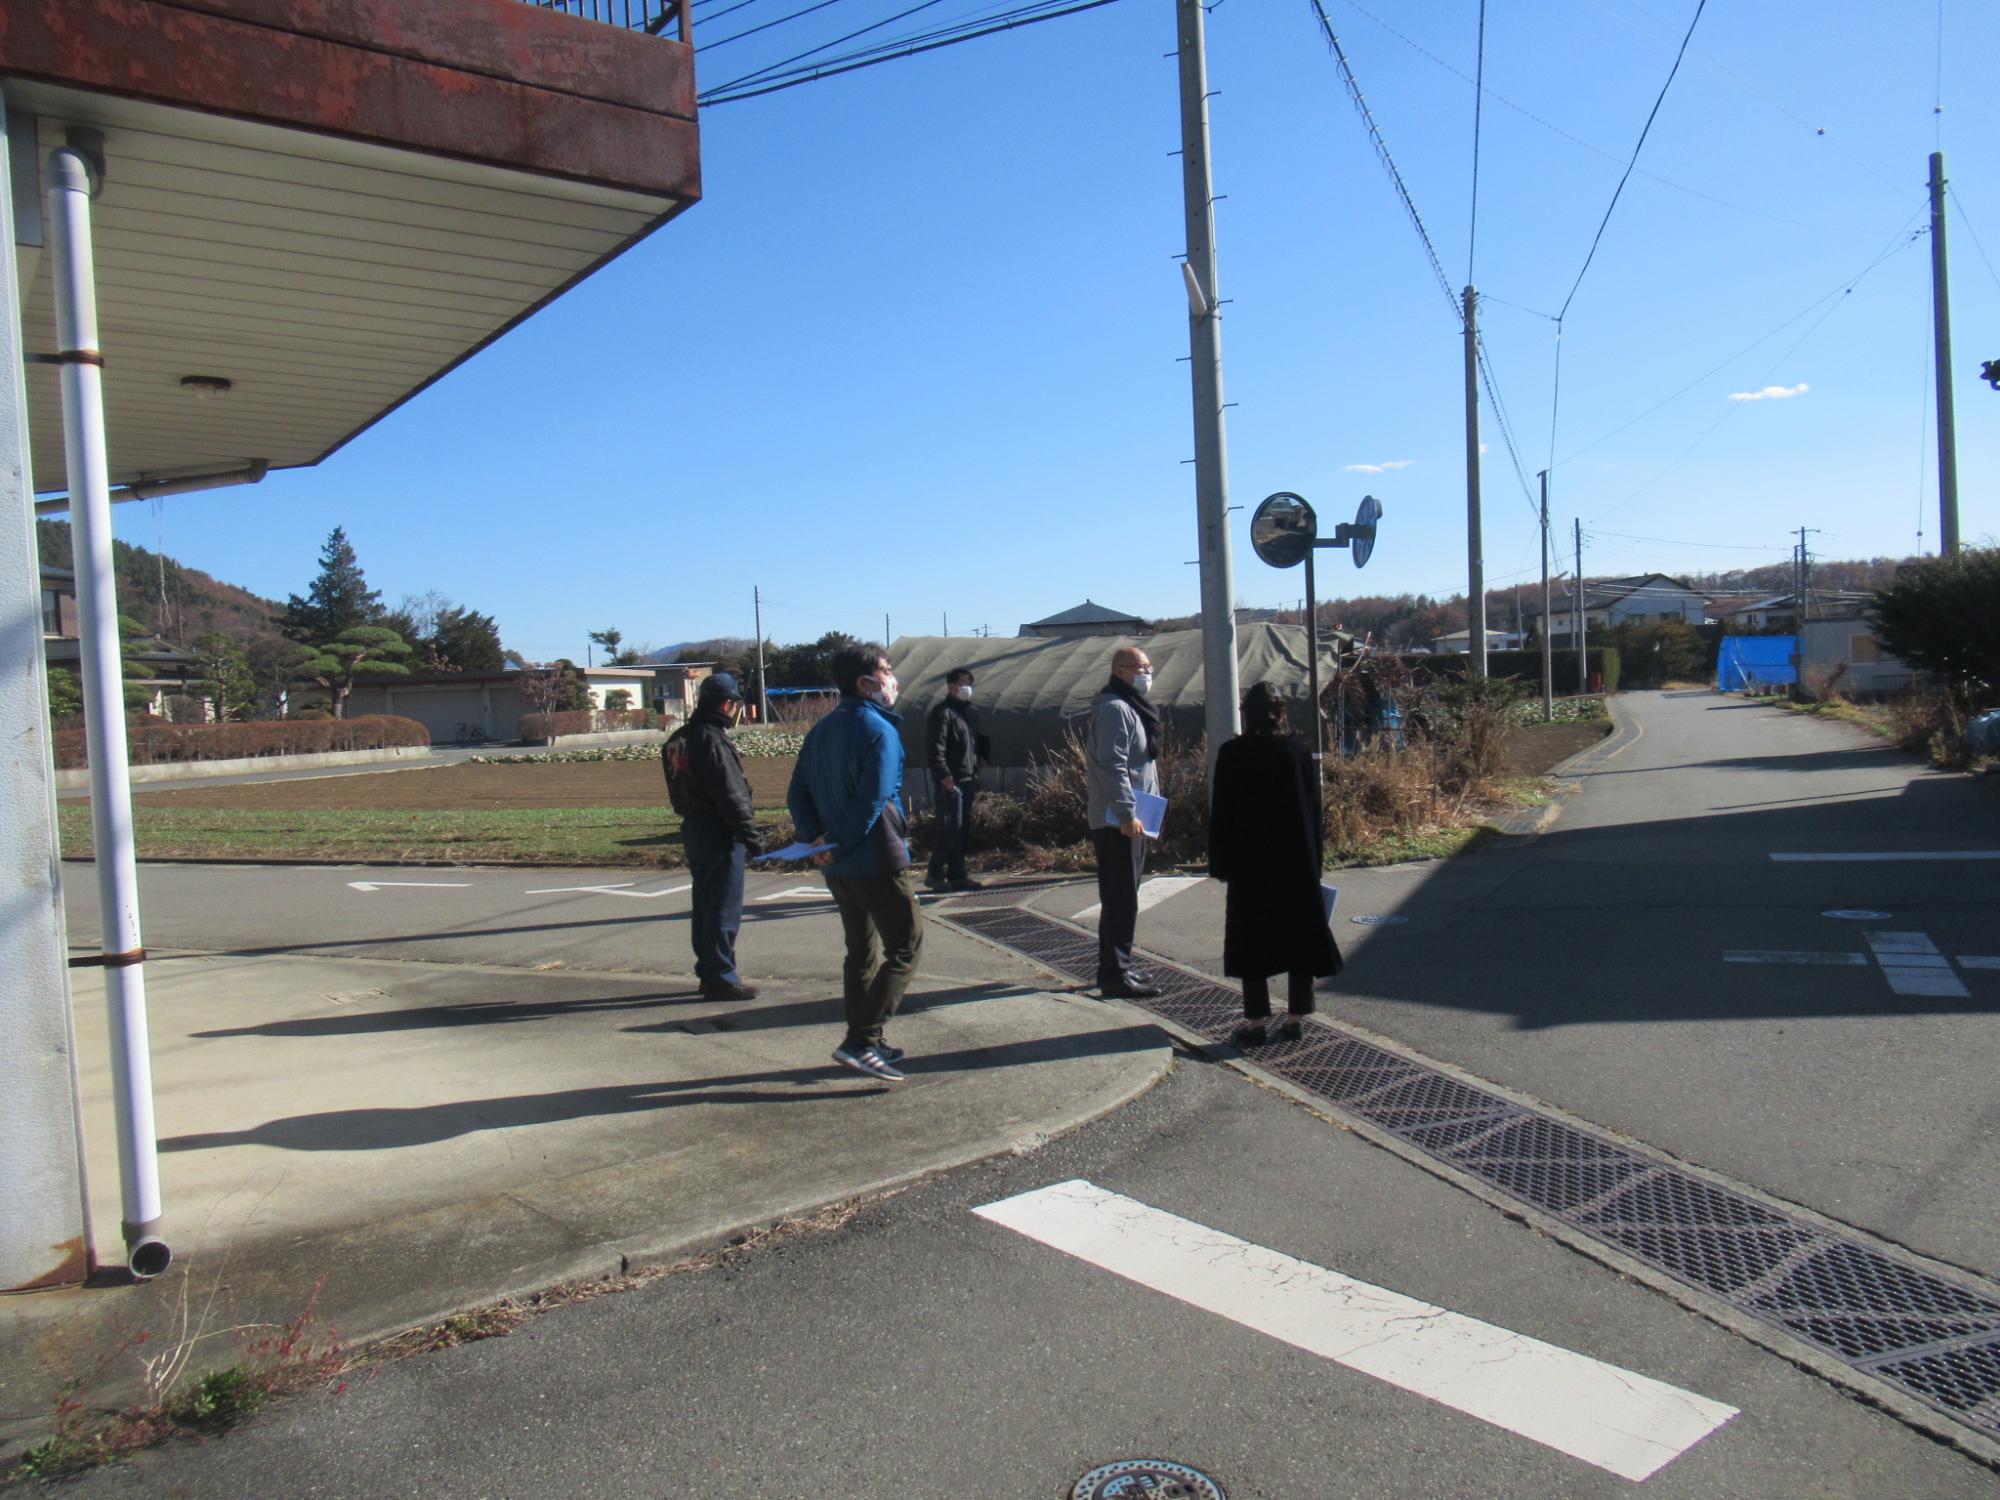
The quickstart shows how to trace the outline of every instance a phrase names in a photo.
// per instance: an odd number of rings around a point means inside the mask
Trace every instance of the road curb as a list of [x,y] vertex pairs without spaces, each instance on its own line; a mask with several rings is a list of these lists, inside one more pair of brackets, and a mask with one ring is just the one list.
[[1615,728],[1611,734],[1553,766],[1545,775],[1553,784],[1548,803],[1515,811],[1492,825],[1501,835],[1511,838],[1533,838],[1546,832],[1558,821],[1566,802],[1581,786],[1583,780],[1643,737],[1643,727],[1620,710],[1614,698],[1607,696],[1603,702]]

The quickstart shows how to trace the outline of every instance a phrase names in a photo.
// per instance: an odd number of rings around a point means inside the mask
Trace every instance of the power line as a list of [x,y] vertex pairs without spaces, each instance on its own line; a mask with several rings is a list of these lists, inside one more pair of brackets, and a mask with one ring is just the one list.
[[1462,321],[1462,307],[1443,269],[1434,244],[1359,86],[1358,81],[1327,15],[1323,0],[1312,0],[1313,7],[1351,98],[1363,122],[1378,158],[1389,174],[1404,207],[1419,236],[1441,291],[1452,308],[1455,321]]
[[[1747,403],[1737,402],[1732,404],[1686,448],[1643,485],[1590,520],[1597,520],[1616,511],[1640,496],[1661,480],[1698,447],[1716,430]],[[1838,299],[1831,302],[1812,325],[1758,379],[1758,384],[1765,382],[1806,342],[1842,304],[1855,287],[1849,284]],[[1883,253],[1868,269],[1872,270],[1896,252],[1913,244],[1924,231],[1916,231]]]
[[[1554,135],[1578,147],[1670,189],[1746,215],[1813,230],[1838,233],[1866,232],[1858,227],[1823,224],[1797,219],[1741,204],[1658,174],[1560,127],[1496,90],[1484,89],[1484,95]],[[1348,0],[1350,7],[1433,64],[1475,88],[1482,87],[1478,81],[1363,6]]]
[[1116,0],[1078,0],[1071,4],[1029,6],[1005,13],[988,23],[939,29],[927,39],[894,41],[788,75],[780,74],[758,87],[743,87],[748,81],[773,75],[775,69],[787,66],[783,62],[723,85],[700,96],[699,103],[705,107],[753,98],[895,60],[1102,7]]
[[817,54],[844,44],[870,32],[892,24],[942,2],[942,0],[922,0],[917,5],[865,27],[860,28],[807,51],[761,69],[736,81],[740,85],[777,72]]
[[[1790,551],[1790,543],[1782,547],[1755,543],[1735,543],[1693,542],[1673,539],[1643,536],[1606,531],[1592,533],[1592,535],[1614,537],[1624,540],[1674,546],[1739,551]],[[1645,590],[1638,590],[1634,592],[1648,592]]]
[[1706,0],[1697,0],[1696,11],[1689,24],[1674,62],[1641,131],[1629,164],[1615,189],[1577,278],[1557,315],[1558,323],[1563,319],[1593,260],[1601,240],[1666,96],[1677,74],[1697,24],[1705,8]]
[[1967,230],[1983,263],[1994,281],[1996,288],[2000,288],[2000,273],[1996,271],[1972,222],[1969,218],[1957,193],[1948,182],[1946,190],[1958,212],[1960,225]]
[[1486,0],[1480,0],[1478,16],[1475,104],[1471,180],[1471,195],[1468,236],[1468,262],[1467,283],[1472,284],[1475,280],[1474,271],[1478,214],[1478,199],[1481,129],[1485,93],[1483,83]]
[[839,2],[839,0],[817,0],[817,2],[802,9],[715,41],[705,42],[701,49],[705,54],[721,47],[814,13]]
[[1600,437],[1571,452],[1558,462],[1551,461],[1551,470],[1568,464],[1632,427],[1734,364],[1738,360],[1810,314],[1823,303],[1853,290],[1870,273],[1911,242],[1910,226],[1925,210],[1920,208],[1892,237],[1888,245],[1857,273],[1808,304],[1799,311],[1676,391]]

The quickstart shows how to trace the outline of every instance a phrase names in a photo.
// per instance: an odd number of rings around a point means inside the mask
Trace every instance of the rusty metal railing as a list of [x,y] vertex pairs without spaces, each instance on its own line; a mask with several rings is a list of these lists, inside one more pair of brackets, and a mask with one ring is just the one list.
[[652,35],[672,34],[675,40],[690,41],[686,0],[523,0],[537,7]]

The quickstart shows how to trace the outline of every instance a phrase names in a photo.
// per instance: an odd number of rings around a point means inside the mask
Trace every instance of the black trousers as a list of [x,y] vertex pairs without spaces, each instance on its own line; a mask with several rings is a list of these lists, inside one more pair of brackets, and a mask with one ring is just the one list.
[[885,1023],[895,1015],[916,969],[923,945],[924,921],[917,895],[914,868],[893,874],[850,877],[826,876],[827,886],[838,906],[846,949],[842,973],[846,1032],[842,1046],[855,1051],[881,1042]]
[[942,787],[940,778],[933,773],[932,782],[936,834],[927,874],[932,886],[968,879],[966,859],[972,808],[977,792],[976,784],[969,780],[955,779],[953,788],[948,791]]
[[[1245,1018],[1250,1021],[1266,1020],[1272,1015],[1269,979],[1265,975],[1245,976],[1243,983]],[[1308,970],[1291,971],[1288,976],[1288,1012],[1295,1016],[1312,1014],[1316,1007],[1314,995],[1315,978]]]
[[1143,870],[1148,840],[1128,838],[1119,828],[1092,828],[1091,835],[1097,858],[1100,912],[1097,981],[1099,987],[1122,984],[1131,970],[1137,911],[1137,894]]
[[683,826],[683,837],[691,883],[690,933],[696,979],[703,984],[732,984],[740,982],[734,951],[742,920],[747,849],[727,831],[692,820]]

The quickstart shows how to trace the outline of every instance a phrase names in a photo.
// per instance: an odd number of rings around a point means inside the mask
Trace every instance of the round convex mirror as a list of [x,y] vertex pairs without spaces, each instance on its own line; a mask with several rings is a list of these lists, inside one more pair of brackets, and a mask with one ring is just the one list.
[[1267,497],[1253,515],[1251,525],[1252,546],[1262,561],[1275,568],[1289,568],[1303,561],[1317,538],[1316,516],[1311,506],[1303,497],[1291,492],[1278,492]]

